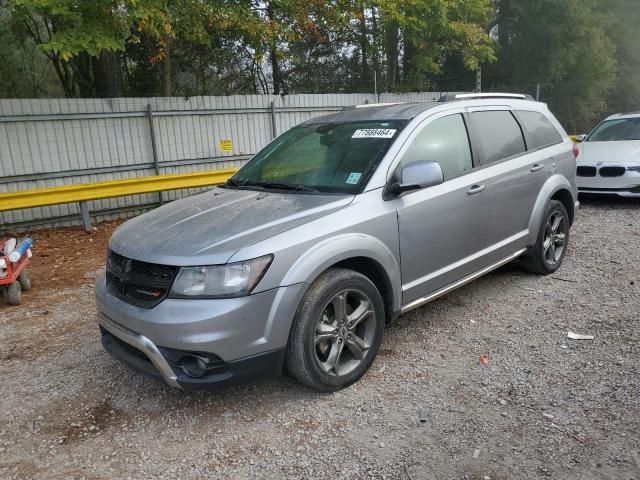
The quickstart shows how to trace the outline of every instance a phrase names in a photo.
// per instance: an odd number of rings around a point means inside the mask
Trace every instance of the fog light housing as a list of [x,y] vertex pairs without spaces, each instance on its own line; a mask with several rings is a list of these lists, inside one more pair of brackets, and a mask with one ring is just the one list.
[[214,370],[223,366],[223,362],[215,355],[210,356],[206,354],[196,353],[190,353],[183,356],[180,361],[179,365],[183,372],[194,378],[199,378],[210,373]]

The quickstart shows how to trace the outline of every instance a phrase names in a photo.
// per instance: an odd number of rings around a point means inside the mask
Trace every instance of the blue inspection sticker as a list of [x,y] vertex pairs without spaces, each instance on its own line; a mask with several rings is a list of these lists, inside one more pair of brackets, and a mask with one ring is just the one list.
[[359,172],[351,172],[346,181],[347,184],[357,184],[362,174]]

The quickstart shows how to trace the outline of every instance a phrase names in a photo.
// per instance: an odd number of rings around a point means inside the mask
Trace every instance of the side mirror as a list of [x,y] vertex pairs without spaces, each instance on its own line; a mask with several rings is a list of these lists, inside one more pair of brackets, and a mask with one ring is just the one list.
[[431,161],[415,161],[404,166],[400,173],[400,181],[396,181],[390,184],[388,192],[393,196],[398,196],[405,192],[421,189],[441,184],[444,181],[442,169],[438,162]]
[[587,134],[582,134],[580,135],[576,135],[575,137],[575,141],[578,143],[580,143],[586,140],[587,136]]

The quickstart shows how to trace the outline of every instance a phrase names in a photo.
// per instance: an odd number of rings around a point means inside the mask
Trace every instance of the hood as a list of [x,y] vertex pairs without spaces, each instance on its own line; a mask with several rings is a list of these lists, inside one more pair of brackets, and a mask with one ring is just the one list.
[[578,159],[578,163],[614,162],[626,162],[631,161],[636,162],[640,162],[640,141],[633,140],[633,141],[584,142],[579,144],[580,152]]
[[239,249],[261,241],[282,232],[326,215],[347,205],[354,199],[353,195],[328,195],[281,193],[231,189],[216,187],[210,191],[172,202],[128,221],[115,230],[109,244],[110,248],[122,255],[147,262],[179,266],[224,264]]

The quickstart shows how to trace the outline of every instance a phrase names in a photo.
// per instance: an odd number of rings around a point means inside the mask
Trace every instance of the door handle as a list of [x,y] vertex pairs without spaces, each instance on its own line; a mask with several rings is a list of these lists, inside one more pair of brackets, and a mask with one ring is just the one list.
[[486,184],[484,185],[473,185],[467,192],[468,195],[474,195],[479,193],[485,190],[486,188]]
[[544,165],[542,164],[535,164],[531,166],[530,171],[531,173],[536,172],[544,168]]

